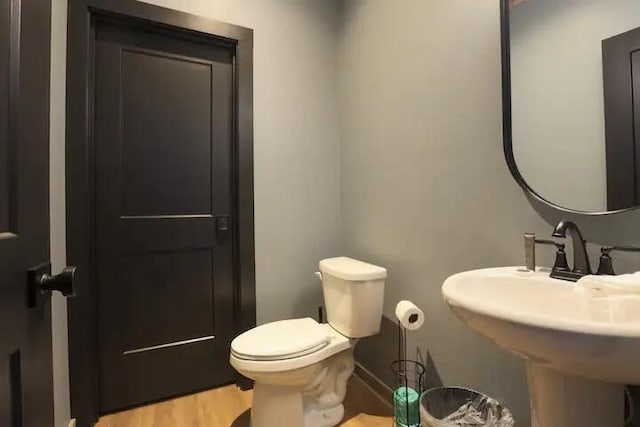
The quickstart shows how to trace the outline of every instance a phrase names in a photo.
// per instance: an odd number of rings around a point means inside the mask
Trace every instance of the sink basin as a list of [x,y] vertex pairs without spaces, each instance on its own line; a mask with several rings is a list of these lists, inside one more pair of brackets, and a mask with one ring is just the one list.
[[532,403],[532,421],[534,426],[547,427],[604,427],[623,426],[624,384],[640,384],[640,295],[609,294],[592,289],[588,290],[574,283],[550,278],[547,270],[527,271],[520,267],[506,267],[471,271],[453,275],[445,281],[442,289],[445,299],[453,313],[469,327],[490,339],[499,347],[525,359],[527,364]]

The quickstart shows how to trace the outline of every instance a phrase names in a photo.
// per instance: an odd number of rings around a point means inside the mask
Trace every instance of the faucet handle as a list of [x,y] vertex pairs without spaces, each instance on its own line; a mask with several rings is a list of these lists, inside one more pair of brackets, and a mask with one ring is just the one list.
[[640,252],[640,247],[628,246],[623,245],[621,246],[606,246],[601,249],[601,250],[605,250],[610,253],[611,252],[617,251],[624,252]]
[[616,275],[613,267],[613,261],[610,254],[613,248],[611,247],[602,247],[601,250],[601,256],[600,256],[598,269],[596,273],[598,275]]
[[561,271],[570,271],[565,250],[565,244],[551,240],[546,240],[536,240],[536,243],[540,244],[551,245],[555,246],[557,250],[556,253],[556,258],[552,270],[556,272]]
[[592,274],[589,258],[587,251],[587,242],[583,237],[578,227],[574,222],[564,220],[557,224],[552,234],[553,237],[566,238],[568,231],[572,239],[574,261],[573,269],[570,273],[562,271],[560,272],[552,272],[551,277],[574,281],[576,281],[581,277]]
[[635,253],[640,252],[640,247],[628,246],[606,246],[601,248],[601,254],[599,262],[599,266],[596,275],[616,275],[613,265],[613,261],[611,255],[611,253],[615,251],[626,252],[633,252]]

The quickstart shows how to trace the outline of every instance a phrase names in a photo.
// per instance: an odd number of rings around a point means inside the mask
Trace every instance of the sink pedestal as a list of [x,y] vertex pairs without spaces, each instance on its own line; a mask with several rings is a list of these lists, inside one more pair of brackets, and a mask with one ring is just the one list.
[[624,386],[594,381],[564,374],[535,363],[529,362],[527,366],[531,399],[532,427],[611,427],[624,426]]

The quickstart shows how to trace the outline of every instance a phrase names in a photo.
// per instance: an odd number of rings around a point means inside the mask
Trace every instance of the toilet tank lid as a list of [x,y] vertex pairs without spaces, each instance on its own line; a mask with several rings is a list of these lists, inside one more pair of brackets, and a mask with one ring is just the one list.
[[321,260],[319,264],[320,271],[338,278],[351,281],[366,281],[387,278],[387,269],[361,261],[346,257],[336,257],[327,259]]

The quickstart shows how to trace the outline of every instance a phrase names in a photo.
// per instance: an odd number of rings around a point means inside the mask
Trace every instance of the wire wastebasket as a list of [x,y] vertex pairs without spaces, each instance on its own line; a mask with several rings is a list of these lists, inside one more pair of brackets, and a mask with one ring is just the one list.
[[515,423],[511,412],[496,400],[482,393],[467,388],[457,387],[438,387],[427,391],[420,397],[420,409],[423,427],[513,427]]
[[395,386],[393,394],[394,412],[394,427],[421,427],[419,404],[420,396],[424,391],[425,387],[425,367],[420,362],[404,359],[393,361],[391,367],[395,377]]

